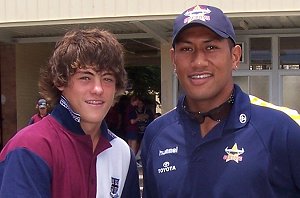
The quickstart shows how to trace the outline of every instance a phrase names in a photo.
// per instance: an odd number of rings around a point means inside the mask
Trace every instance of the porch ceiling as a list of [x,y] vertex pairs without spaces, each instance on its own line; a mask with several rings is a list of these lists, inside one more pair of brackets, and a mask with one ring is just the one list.
[[[127,65],[151,65],[160,66],[160,47],[161,43],[166,43],[170,41],[172,32],[172,27],[174,19],[162,19],[160,20],[123,21],[105,22],[92,22],[86,21],[82,22],[79,20],[74,23],[55,24],[55,22],[45,25],[37,23],[33,25],[15,24],[17,25],[10,24],[9,26],[5,24],[0,24],[0,41],[18,43],[54,42],[64,35],[66,31],[76,28],[89,28],[96,27],[108,30],[114,33],[126,49],[126,59]],[[282,30],[291,29],[299,30],[300,34],[300,16],[296,15],[289,16],[262,16],[240,17],[230,17],[236,31],[240,32],[244,31],[276,29]]]

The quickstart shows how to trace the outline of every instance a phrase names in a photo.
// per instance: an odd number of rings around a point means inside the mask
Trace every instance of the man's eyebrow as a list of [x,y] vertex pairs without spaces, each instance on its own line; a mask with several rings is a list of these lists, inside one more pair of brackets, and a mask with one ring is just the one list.
[[180,39],[176,42],[178,43],[187,44],[191,44],[192,42],[185,39]]
[[212,39],[208,39],[203,42],[205,43],[210,43],[215,41],[219,41],[219,39],[214,38]]
[[79,70],[75,73],[81,74],[85,74],[94,75],[92,72],[85,70]]
[[[209,43],[215,41],[220,41],[223,39],[219,38],[215,37],[217,38],[213,37],[211,38],[209,38],[203,39],[203,43]],[[194,41],[190,41],[187,39],[181,38],[183,39],[177,39],[179,40],[175,43],[189,44],[192,44],[193,42]]]
[[[114,75],[112,71],[105,71],[101,73],[103,74],[101,75]],[[100,73],[102,72],[97,72]]]

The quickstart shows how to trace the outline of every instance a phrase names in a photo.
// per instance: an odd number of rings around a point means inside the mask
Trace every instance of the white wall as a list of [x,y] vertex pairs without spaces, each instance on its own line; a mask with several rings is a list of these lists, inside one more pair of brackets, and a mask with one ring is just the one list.
[[[170,0],[0,0],[0,26],[5,26],[5,23],[13,23],[13,25],[19,25],[14,22],[22,22],[54,20],[78,19],[101,18],[107,18],[107,21],[112,20],[110,17],[121,17],[148,16],[158,16],[167,15],[174,16],[189,7],[200,2],[197,0],[182,0],[178,1]],[[300,11],[300,0],[250,0],[246,1],[236,0],[202,0],[200,4],[207,4],[219,7],[226,13],[249,13],[265,12]]]

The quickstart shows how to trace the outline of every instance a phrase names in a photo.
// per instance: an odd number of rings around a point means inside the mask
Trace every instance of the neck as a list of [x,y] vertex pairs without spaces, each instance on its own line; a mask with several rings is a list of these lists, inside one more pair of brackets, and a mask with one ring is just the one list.
[[100,137],[100,135],[96,135],[98,136],[91,137],[93,145],[93,151],[95,151],[95,149],[99,141]]
[[185,111],[191,118],[197,120],[201,125],[205,120],[205,118],[209,117],[211,120],[219,122],[226,118],[229,113],[231,109],[231,107],[234,102],[234,94],[233,90],[229,98],[223,103],[217,107],[210,110],[206,112],[196,112],[190,111],[184,101],[184,106],[183,106]]
[[95,126],[91,126],[81,123],[81,126],[83,130],[86,133],[84,134],[90,135],[93,145],[93,151],[94,151],[96,147],[100,137],[100,125]]

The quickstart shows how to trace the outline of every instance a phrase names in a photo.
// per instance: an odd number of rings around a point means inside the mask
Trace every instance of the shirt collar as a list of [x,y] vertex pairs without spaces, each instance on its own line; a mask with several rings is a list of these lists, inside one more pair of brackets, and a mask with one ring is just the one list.
[[[248,95],[242,91],[240,87],[238,85],[234,85],[234,104],[233,104],[230,112],[227,119],[226,118],[225,128],[223,129],[229,129],[229,131],[231,131],[230,129],[235,129],[244,127],[249,121],[250,119],[250,100]],[[184,95],[180,97],[178,101],[177,108],[179,111],[181,115],[185,117],[184,119],[187,119],[192,120],[192,118],[188,115],[184,109],[184,107],[185,95]]]

